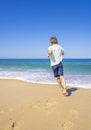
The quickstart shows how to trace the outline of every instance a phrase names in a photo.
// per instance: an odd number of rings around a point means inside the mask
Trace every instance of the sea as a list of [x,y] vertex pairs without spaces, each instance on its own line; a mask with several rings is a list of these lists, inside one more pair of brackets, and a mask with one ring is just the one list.
[[[29,82],[37,83],[50,84],[57,84],[56,78],[54,78],[52,70],[50,66],[50,60],[48,59],[0,59],[0,79],[14,79],[21,80]],[[91,59],[63,59],[64,72],[64,76],[66,80],[66,84],[69,86],[79,87],[86,88],[91,88]]]

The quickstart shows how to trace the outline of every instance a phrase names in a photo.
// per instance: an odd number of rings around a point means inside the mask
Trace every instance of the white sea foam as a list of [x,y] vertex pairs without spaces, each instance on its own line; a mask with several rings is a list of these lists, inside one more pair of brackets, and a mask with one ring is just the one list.
[[[27,71],[4,71],[4,70],[2,71],[1,69],[0,74],[0,78],[13,79],[23,80],[24,81],[36,83],[37,81],[37,83],[52,84],[56,84],[57,82],[55,78],[54,79],[53,74],[52,72],[44,71],[38,70],[40,71],[32,71],[34,70],[30,71],[31,70]],[[65,74],[66,81],[67,85],[74,86],[74,87],[78,87],[91,88],[91,75],[69,75]]]

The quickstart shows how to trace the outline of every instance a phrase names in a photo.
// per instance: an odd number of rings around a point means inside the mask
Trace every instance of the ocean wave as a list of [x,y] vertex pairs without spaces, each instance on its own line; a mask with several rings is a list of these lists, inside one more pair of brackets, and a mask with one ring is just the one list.
[[[51,84],[57,84],[56,78],[53,77],[53,73],[51,72],[45,71],[41,71],[42,70],[38,71],[0,71],[0,78],[9,79],[16,79],[25,81],[30,82],[36,83]],[[67,74],[63,75],[65,76],[66,82],[68,86],[80,87],[85,88],[91,88],[91,75],[83,75],[85,76],[81,75],[77,74],[78,75]]]

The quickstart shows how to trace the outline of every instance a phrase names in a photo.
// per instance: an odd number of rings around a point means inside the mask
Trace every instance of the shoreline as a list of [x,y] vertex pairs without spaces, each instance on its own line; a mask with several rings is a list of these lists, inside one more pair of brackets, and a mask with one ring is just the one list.
[[[48,85],[58,85],[57,81],[56,83],[51,83],[39,82],[26,80],[21,78],[22,79],[18,78],[20,79],[16,78],[0,78],[0,80],[12,80],[24,82],[28,83],[32,84],[30,83],[35,84]],[[70,87],[68,86],[73,87],[74,86],[76,88],[82,88],[87,89],[91,89],[91,87],[86,87],[82,85],[77,85],[71,84],[73,85],[70,84],[65,85],[67,86]]]
[[49,83],[39,82],[31,81],[23,79],[13,78],[0,78],[0,80],[14,80],[23,82],[36,84],[40,84],[51,85],[57,85],[57,83]]
[[91,102],[90,104],[91,96],[91,89],[81,88],[79,88],[68,86],[68,91],[70,94],[69,96],[65,97],[63,95],[60,91],[60,88],[56,85],[33,83],[29,83],[25,81],[18,80],[12,79],[0,79],[0,129],[3,130],[49,130],[78,130],[86,130],[86,129],[90,130],[91,128],[91,114],[89,114],[91,110]]

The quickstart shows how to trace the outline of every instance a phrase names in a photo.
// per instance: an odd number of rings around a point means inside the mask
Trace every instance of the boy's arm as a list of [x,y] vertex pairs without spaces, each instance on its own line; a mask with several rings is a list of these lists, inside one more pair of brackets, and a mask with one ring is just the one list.
[[64,55],[64,50],[60,51],[62,52],[62,55]]
[[50,57],[52,53],[51,50],[48,50],[48,57]]
[[64,50],[61,46],[61,54],[64,55]]

